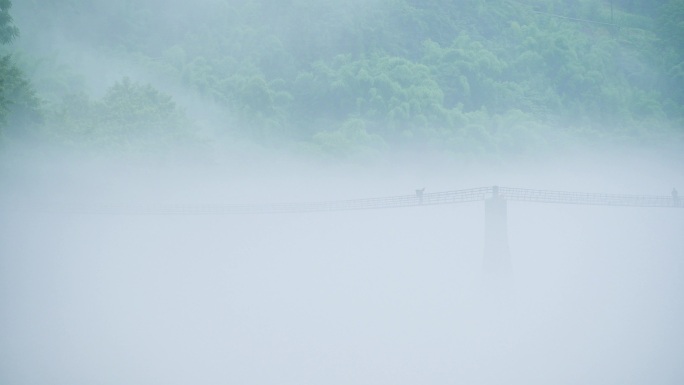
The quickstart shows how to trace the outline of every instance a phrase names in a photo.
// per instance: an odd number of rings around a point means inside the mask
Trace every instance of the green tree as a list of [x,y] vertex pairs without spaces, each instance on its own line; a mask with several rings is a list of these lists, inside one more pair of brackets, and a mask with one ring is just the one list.
[[19,36],[19,32],[18,28],[14,25],[13,20],[9,12],[9,11],[12,6],[11,0],[0,0],[0,44],[10,44],[13,40]]
[[[49,0],[25,0],[14,5],[18,15],[37,16],[23,34],[35,36],[43,22],[63,32],[65,37],[123,63],[133,62],[137,70],[189,90],[213,102],[235,121],[237,135],[277,146],[296,140],[333,154],[380,140],[388,146],[421,146],[473,153],[531,153],[530,147],[565,141],[559,130],[579,137],[584,130],[603,141],[635,136],[633,126],[652,126],[653,134],[684,105],[684,56],[682,26],[682,0],[615,0],[613,12],[620,29],[600,23],[611,20],[611,2],[594,0],[394,0],[333,2],[317,0],[204,1],[180,8],[181,1],[139,0],[65,0],[59,4]],[[71,100],[67,120],[76,133],[119,147],[154,147],[152,140],[143,145],[142,137],[168,138],[177,122],[163,111],[166,103],[138,84],[121,82],[103,100]],[[14,94],[2,93],[6,114],[18,106]],[[0,63],[8,74],[13,61]],[[81,104],[87,113],[78,113]]]
[[665,73],[663,76],[665,94],[671,99],[671,112],[676,115],[683,116],[684,112],[681,107],[684,103],[684,2],[680,0],[669,0],[660,10],[658,18],[658,35],[662,43],[664,54],[664,65]]
[[[41,122],[42,117],[39,107],[39,101],[29,82],[10,54],[0,55],[0,139],[8,134],[12,136],[23,136],[32,130],[28,130]],[[0,0],[0,44],[10,44],[19,34],[18,28],[13,24],[13,20],[9,12],[12,5],[10,0]]]
[[170,96],[159,91],[150,85],[140,84],[125,78],[109,88],[102,99],[93,101],[83,94],[72,95],[64,98],[61,108],[51,116],[48,132],[54,142],[88,151],[111,153],[116,155],[127,154],[146,156],[165,156],[198,149],[200,143],[183,111],[175,103]]

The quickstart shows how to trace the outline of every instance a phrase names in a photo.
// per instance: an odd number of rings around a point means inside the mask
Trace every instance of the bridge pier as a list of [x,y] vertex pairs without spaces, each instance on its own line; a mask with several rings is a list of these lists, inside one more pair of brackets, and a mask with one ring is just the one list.
[[498,194],[498,187],[494,186],[492,190],[492,197],[485,200],[485,240],[483,266],[485,271],[489,273],[504,273],[509,271],[511,267],[507,228],[507,201]]

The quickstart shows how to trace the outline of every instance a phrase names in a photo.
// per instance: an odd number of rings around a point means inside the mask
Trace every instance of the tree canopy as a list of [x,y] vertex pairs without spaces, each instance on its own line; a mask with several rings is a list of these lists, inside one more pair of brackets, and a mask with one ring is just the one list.
[[[111,144],[129,142],[128,133],[135,132],[142,148],[196,131],[201,114],[176,108],[172,98],[192,96],[204,104],[214,105],[231,119],[220,125],[213,132],[236,135],[276,147],[307,148],[341,157],[384,153],[396,149],[436,150],[459,156],[521,155],[587,143],[683,145],[684,55],[681,1],[595,0],[483,0],[445,1],[381,0],[336,2],[320,0],[251,1],[211,0],[192,2],[148,0],[130,1],[72,0],[58,4],[44,0],[23,1],[17,12],[26,23],[22,28],[22,47],[37,59],[44,55],[45,42],[53,38],[40,31],[57,31],[70,45],[129,68],[107,85],[105,97],[93,102],[86,81],[65,80],[68,69],[34,65],[34,85],[46,99],[56,101],[42,109],[51,119],[52,140],[87,143],[106,142]],[[10,1],[0,2],[0,38],[7,43],[18,35],[8,12]],[[57,47],[56,59],[69,64],[72,51],[61,53]],[[112,72],[102,60],[97,71]]]

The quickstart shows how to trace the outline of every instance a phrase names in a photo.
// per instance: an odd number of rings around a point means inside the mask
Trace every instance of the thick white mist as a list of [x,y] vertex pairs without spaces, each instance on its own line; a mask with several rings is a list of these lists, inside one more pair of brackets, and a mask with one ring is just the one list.
[[[604,384],[678,383],[682,378],[684,302],[683,298],[684,212],[674,209],[622,208],[549,205],[509,202],[509,233],[513,271],[507,277],[491,277],[482,272],[483,203],[390,210],[301,214],[216,216],[155,216],[48,214],[5,210],[0,221],[0,343],[0,382],[11,384],[206,384],[229,383],[343,384],[347,383]],[[352,173],[308,167],[285,167],[255,173],[211,170],[124,173],[119,169],[76,171],[8,178],[3,201],[80,202],[222,203],[323,200],[409,194],[417,187],[432,192],[500,183],[511,186],[605,192],[666,194],[682,177],[669,166],[635,159],[588,168],[580,163],[488,169],[466,168],[437,169],[426,164]]]

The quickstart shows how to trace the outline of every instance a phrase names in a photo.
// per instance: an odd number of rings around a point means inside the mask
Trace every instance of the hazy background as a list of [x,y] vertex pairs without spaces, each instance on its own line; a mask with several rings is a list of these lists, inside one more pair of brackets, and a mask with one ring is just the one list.
[[[367,383],[464,382],[480,384],[529,383],[605,384],[678,383],[682,376],[684,302],[681,297],[684,247],[684,220],[679,209],[594,207],[509,202],[509,233],[513,270],[508,278],[488,277],[482,270],[484,211],[482,203],[372,211],[268,215],[198,216],[77,215],[6,211],[0,223],[0,247],[2,279],[2,383],[134,383]],[[31,196],[54,202],[101,202],[198,203],[270,201],[309,201],[412,193],[419,186],[430,192],[492,184],[495,179],[504,185],[615,192],[667,193],[672,180],[682,183],[680,171],[636,159],[616,164],[576,162],[505,170],[426,167],[378,170],[302,169],[289,164],[261,177],[223,169],[223,176],[204,174],[122,172],[113,166],[104,178],[82,170],[51,180],[44,175],[6,188],[15,204]]]
[[484,203],[371,211],[265,215],[101,215],[42,210],[93,205],[147,205],[306,202],[405,195],[426,187],[426,193],[496,185],[537,189],[668,196],[674,186],[684,193],[684,151],[681,1],[569,0],[430,1],[212,0],[196,1],[0,0],[0,384],[333,384],[430,383],[505,384],[680,384],[684,378],[684,261],[684,218],[682,209],[594,207],[508,202],[511,273],[500,277],[483,273]]

